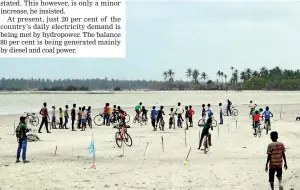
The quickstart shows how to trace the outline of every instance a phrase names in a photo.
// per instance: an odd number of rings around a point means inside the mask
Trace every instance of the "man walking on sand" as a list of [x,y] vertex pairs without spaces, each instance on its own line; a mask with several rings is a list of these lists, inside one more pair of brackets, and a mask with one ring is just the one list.
[[71,113],[72,127],[72,131],[77,131],[74,129],[74,125],[76,117],[76,112],[75,107],[76,109],[76,104],[73,104],[73,109],[72,107]]
[[[275,172],[276,174],[277,179],[278,177],[279,185],[279,189],[282,190],[283,190],[282,181],[282,164],[284,160],[284,166],[285,170],[288,168],[287,165],[285,153],[285,148],[283,143],[277,141],[278,137],[278,133],[275,131],[274,131],[270,133],[271,140],[274,141],[268,145],[267,152],[268,155],[266,164],[265,169],[266,173],[269,169],[269,182],[272,190],[274,190],[274,182]],[[269,168],[268,166],[269,163]]]
[[40,113],[42,116],[42,121],[40,127],[38,131],[38,133],[42,133],[41,130],[43,125],[45,124],[45,125],[47,132],[47,133],[51,133],[48,129],[48,115],[47,104],[45,103],[43,103],[43,108],[41,108]]

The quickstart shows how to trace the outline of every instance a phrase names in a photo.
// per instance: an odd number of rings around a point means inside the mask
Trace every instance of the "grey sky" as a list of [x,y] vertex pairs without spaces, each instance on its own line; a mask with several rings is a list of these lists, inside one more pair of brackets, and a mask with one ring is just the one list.
[[206,72],[211,79],[215,79],[217,70],[221,70],[229,75],[231,74],[230,67],[233,66],[239,70],[247,68],[257,69],[262,66],[271,67],[278,66],[293,69],[299,68],[300,58],[300,4],[295,2],[198,2],[176,1],[132,1],[127,3],[127,54],[126,59],[0,59],[1,66],[0,77],[47,78],[94,78],[145,79],[163,80],[162,72],[170,68],[174,70],[176,79],[185,79],[185,70],[190,67]]

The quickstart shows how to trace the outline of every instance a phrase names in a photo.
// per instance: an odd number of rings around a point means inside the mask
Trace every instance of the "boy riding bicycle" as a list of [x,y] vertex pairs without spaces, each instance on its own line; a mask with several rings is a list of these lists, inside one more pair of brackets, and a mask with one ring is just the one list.
[[209,132],[210,127],[212,131],[213,129],[212,125],[211,127],[212,119],[210,118],[208,118],[206,123],[204,125],[201,135],[199,144],[199,148],[198,148],[200,151],[202,143],[204,137],[207,136],[208,136],[209,146],[212,146],[211,139],[211,134]]
[[135,118],[138,119],[140,115],[140,112],[142,108],[141,105],[142,107],[142,102],[140,102],[136,107],[135,105],[135,110],[136,114]]
[[273,113],[270,111],[268,106],[267,106],[265,111],[263,112],[262,117],[263,118],[265,119],[264,126],[264,130],[266,128],[266,124],[268,123],[270,128],[271,126],[270,117],[273,117]]

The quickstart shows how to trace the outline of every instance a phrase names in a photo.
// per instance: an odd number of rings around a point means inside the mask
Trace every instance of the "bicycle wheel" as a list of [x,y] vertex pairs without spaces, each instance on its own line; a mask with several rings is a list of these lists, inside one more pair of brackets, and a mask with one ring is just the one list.
[[119,131],[115,133],[115,139],[117,146],[121,148],[122,146],[121,134]]
[[125,123],[128,123],[130,121],[130,117],[131,116],[127,115],[125,117]]
[[32,116],[32,120],[31,124],[34,126],[37,126],[39,123],[39,118],[36,116]]
[[211,125],[212,127],[216,127],[217,125],[217,121],[214,119],[212,119],[212,124]]
[[206,122],[202,119],[201,118],[198,122],[198,126],[201,127],[203,127],[205,123]]
[[165,123],[163,119],[160,120],[160,125],[163,130],[164,128]]
[[92,121],[90,117],[88,120],[88,125],[91,129],[92,127]]
[[130,135],[126,132],[124,134],[125,140],[124,138],[124,143],[129,147],[133,146],[132,145],[132,139]]
[[258,134],[259,139],[261,136],[261,128],[259,124],[258,126],[258,130],[257,128]]
[[93,120],[95,124],[95,125],[99,126],[103,125],[104,121],[103,115],[99,114],[100,115],[96,115]]
[[233,116],[237,116],[238,114],[238,110],[236,109],[232,109],[232,114]]
[[206,136],[204,143],[203,142],[204,146],[204,153],[206,154],[209,150],[208,140]]

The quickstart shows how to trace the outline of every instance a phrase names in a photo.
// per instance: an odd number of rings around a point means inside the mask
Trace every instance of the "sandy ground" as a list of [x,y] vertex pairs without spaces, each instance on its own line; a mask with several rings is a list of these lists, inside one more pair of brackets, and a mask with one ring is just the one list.
[[[127,131],[133,137],[133,146],[124,148],[125,157],[120,157],[124,151],[116,146],[114,136],[116,130],[111,127],[96,127],[92,130],[88,129],[84,132],[79,131],[73,132],[69,130],[52,130],[51,134],[43,133],[38,135],[43,141],[28,143],[27,159],[31,162],[27,164],[20,163],[15,165],[15,157],[17,144],[13,131],[14,122],[18,122],[19,115],[1,116],[0,151],[0,190],[13,189],[49,189],[114,189],[118,190],[137,189],[179,189],[212,190],[216,189],[229,190],[269,190],[268,175],[264,170],[267,146],[270,141],[269,135],[265,135],[265,130],[261,138],[254,137],[249,118],[247,106],[236,106],[240,113],[238,117],[225,117],[224,125],[219,127],[219,136],[217,127],[212,133],[212,147],[207,155],[197,149],[200,129],[196,124],[200,117],[200,107],[195,108],[197,113],[194,118],[194,127],[187,131],[187,146],[185,146],[184,129],[178,129],[153,132],[151,126],[142,126],[129,122],[132,128]],[[272,129],[279,132],[279,141],[284,143],[287,149],[286,154],[289,168],[283,174],[284,189],[300,190],[300,122],[295,122],[296,112],[300,113],[299,105],[283,105],[282,120],[280,116],[281,105],[273,106],[271,108],[275,115],[272,121]],[[96,169],[91,169],[92,157],[88,155],[88,149],[92,134],[94,135],[96,154]],[[186,167],[183,163],[191,146],[191,152]],[[162,149],[161,136],[164,140],[164,152]],[[56,145],[58,148],[56,157],[54,154]],[[217,113],[217,107],[213,107],[214,112]],[[149,144],[144,156],[147,143]]]

